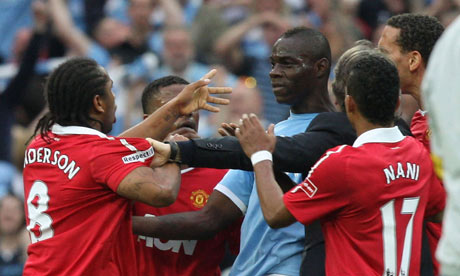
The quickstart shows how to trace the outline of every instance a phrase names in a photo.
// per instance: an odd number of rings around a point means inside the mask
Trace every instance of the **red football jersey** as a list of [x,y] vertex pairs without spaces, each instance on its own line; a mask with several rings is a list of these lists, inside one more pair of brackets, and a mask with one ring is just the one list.
[[[428,122],[428,115],[426,111],[418,110],[414,115],[411,122],[411,131],[415,138],[422,142],[429,151],[430,149],[430,130]],[[428,242],[430,247],[434,269],[434,274],[435,276],[439,275],[440,271],[439,263],[436,258],[435,254],[439,240],[441,236],[442,230],[442,223],[427,222],[426,225]]]
[[425,111],[419,110],[414,114],[414,115],[412,119],[410,129],[415,138],[423,143],[426,147],[428,150],[430,147],[430,131],[428,121],[428,115]]
[[[227,241],[233,254],[238,255],[241,221],[238,221],[209,240],[163,240],[156,238],[141,236],[136,236],[137,240],[136,245],[138,253],[139,263],[139,270],[143,275],[182,276],[195,276],[221,275],[219,265],[223,258],[225,251],[225,245]],[[227,170],[222,170],[202,168],[196,168],[183,170],[182,174],[181,185],[177,200],[170,206],[162,208],[155,208],[141,203],[135,202],[134,214],[138,216],[159,216],[174,213],[199,210],[205,205],[209,196],[218,182],[223,178]]]
[[145,139],[133,138],[124,139],[107,136],[96,130],[83,127],[62,127],[55,124],[49,134],[51,139],[49,144],[38,135],[26,149],[23,175],[24,179],[26,221],[32,242],[28,249],[28,256],[23,275],[138,275],[133,235],[131,223],[132,211],[131,201],[116,194],[117,187],[126,175],[136,168],[150,164],[153,154],[153,149]]
[[353,146],[341,146],[328,151],[311,170],[307,178],[284,196],[284,201],[288,209],[301,223],[308,224],[320,218],[326,246],[326,271],[328,275],[419,275],[420,266],[421,234],[424,217],[434,215],[444,208],[445,194],[433,171],[431,160],[427,151],[422,144],[411,137],[404,138],[397,128],[385,128],[368,131],[359,137]]

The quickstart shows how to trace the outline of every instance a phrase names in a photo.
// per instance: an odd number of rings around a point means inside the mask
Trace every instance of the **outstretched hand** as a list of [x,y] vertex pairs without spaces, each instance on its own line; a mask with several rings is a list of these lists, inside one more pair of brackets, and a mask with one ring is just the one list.
[[269,126],[267,132],[264,129],[262,125],[259,120],[255,114],[249,114],[251,115],[244,114],[241,119],[239,127],[236,129],[235,133],[246,155],[250,158],[254,153],[262,150],[266,150],[272,152],[274,151],[276,143],[276,137],[274,134],[274,125],[272,124]]
[[209,72],[203,76],[203,78],[186,86],[174,100],[175,100],[179,108],[179,113],[182,115],[186,115],[191,113],[197,110],[202,109],[207,110],[213,112],[218,112],[220,109],[217,107],[210,105],[210,103],[225,105],[229,104],[229,100],[221,98],[211,96],[211,94],[226,94],[231,93],[232,89],[231,87],[210,87],[206,86],[210,83],[210,79],[218,72],[214,69]]

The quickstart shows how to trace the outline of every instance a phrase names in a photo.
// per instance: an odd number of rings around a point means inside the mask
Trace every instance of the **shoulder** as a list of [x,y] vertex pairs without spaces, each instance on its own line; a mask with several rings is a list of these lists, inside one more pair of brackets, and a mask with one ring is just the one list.
[[309,129],[317,127],[330,127],[337,128],[337,127],[345,129],[346,128],[350,128],[351,130],[351,126],[347,117],[345,113],[343,112],[324,112],[319,114],[314,118],[310,124]]

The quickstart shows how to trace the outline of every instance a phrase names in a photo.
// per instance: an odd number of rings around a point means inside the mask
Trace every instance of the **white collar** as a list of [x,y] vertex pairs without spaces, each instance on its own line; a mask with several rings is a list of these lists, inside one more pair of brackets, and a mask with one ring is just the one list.
[[96,135],[102,138],[105,138],[110,140],[114,140],[114,138],[106,135],[98,130],[86,127],[76,126],[62,126],[58,124],[54,124],[51,129],[51,130],[54,134],[61,135]]
[[358,147],[366,143],[394,143],[402,141],[405,138],[398,128],[397,126],[389,128],[378,128],[367,131],[361,134],[354,142],[353,147]]

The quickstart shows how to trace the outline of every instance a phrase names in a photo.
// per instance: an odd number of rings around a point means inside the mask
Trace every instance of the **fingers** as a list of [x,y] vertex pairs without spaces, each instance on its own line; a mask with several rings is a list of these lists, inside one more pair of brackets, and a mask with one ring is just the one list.
[[217,72],[217,70],[215,69],[213,69],[211,70],[202,77],[201,80],[208,79],[210,79],[214,77]]
[[221,110],[217,107],[207,104],[206,104],[200,109],[206,110],[211,112],[215,112],[215,113],[220,111]]
[[232,92],[232,87],[208,87],[208,92],[211,94],[228,94]]
[[223,105],[228,105],[230,102],[230,100],[228,99],[221,98],[209,96],[207,99],[207,102],[210,103],[218,104]]
[[197,81],[190,84],[185,87],[183,91],[187,89],[188,90],[194,91],[200,88],[201,87],[208,85],[211,82],[210,79],[201,79]]
[[218,133],[222,136],[235,136],[235,131],[238,126],[236,124],[232,123],[228,124],[226,123],[222,123],[220,128],[218,129]]
[[270,124],[267,131],[268,134],[273,136],[275,135],[274,132],[275,125],[274,124]]

